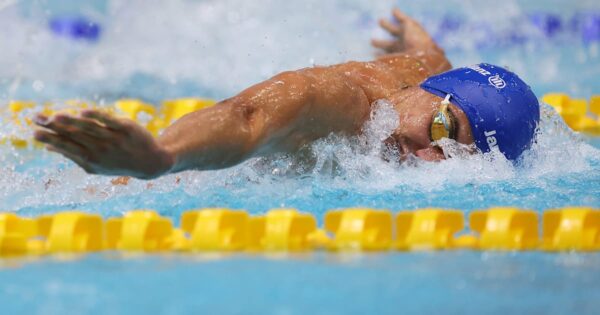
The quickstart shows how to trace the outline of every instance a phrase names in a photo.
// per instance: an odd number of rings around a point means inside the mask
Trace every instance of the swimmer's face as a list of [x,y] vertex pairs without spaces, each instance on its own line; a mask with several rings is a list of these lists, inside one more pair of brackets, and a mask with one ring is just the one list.
[[[442,149],[438,146],[432,145],[431,132],[430,132],[434,114],[439,111],[441,102],[443,99],[419,88],[412,88],[406,93],[392,99],[395,108],[399,114],[399,126],[395,131],[388,141],[396,146],[400,153],[402,159],[411,154],[428,161],[435,161],[445,159]],[[453,104],[449,104],[449,114],[454,126],[453,139],[459,143],[471,145],[474,141],[469,122],[465,113]]]

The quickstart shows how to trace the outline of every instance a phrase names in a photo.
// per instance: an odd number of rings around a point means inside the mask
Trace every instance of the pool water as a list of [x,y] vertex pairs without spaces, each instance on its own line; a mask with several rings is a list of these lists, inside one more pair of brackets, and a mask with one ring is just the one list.
[[[115,0],[68,4],[60,1],[11,1],[0,3],[0,102],[22,98],[59,104],[72,97],[108,104],[121,97],[135,97],[156,103],[167,98],[187,96],[227,97],[243,88],[286,69],[372,58],[374,52],[367,43],[372,36],[384,36],[375,23],[395,4],[421,20],[445,48],[454,66],[484,61],[508,66],[529,82],[538,96],[555,90],[585,99],[600,92],[600,42],[585,28],[600,12],[598,1],[506,1],[450,2],[340,1],[202,1],[182,0],[168,1]],[[472,314],[538,313],[549,314],[595,314],[600,307],[600,254],[499,253],[458,251],[414,253],[271,255],[126,255],[107,253],[79,257],[67,256],[0,260],[0,309],[3,314],[120,314],[124,313],[299,314],[421,314],[425,313]],[[111,217],[136,208],[151,208],[176,221],[184,210],[214,206],[236,208],[259,214],[276,207],[292,207],[315,214],[320,220],[327,209],[358,206],[390,209],[395,212],[426,207],[445,207],[469,211],[503,205],[540,210],[568,206],[600,206],[600,141],[570,131],[550,107],[543,106],[540,133],[536,144],[516,167],[497,156],[470,156],[433,163],[415,161],[401,165],[383,160],[380,139],[394,128],[385,107],[379,108],[361,137],[343,138],[333,135],[303,150],[303,157],[282,155],[253,159],[230,169],[206,172],[186,172],[146,182],[134,180],[124,187],[110,184],[112,178],[87,175],[65,159],[47,152],[0,146],[0,206],[24,216],[35,216],[74,208]],[[102,27],[97,39],[75,39],[51,32],[47,22],[56,16],[82,15]],[[15,129],[3,112],[0,136],[32,132]],[[22,112],[25,117],[41,107]]]
[[505,314],[595,314],[598,308],[600,255],[565,255],[530,253],[504,254],[465,252],[433,252],[429,253],[383,254],[350,256],[321,254],[286,257],[255,257],[251,256],[209,257],[194,255],[123,257],[111,254],[89,256],[71,261],[48,259],[5,270],[2,274],[3,312],[7,314],[187,314],[191,313],[232,314]]

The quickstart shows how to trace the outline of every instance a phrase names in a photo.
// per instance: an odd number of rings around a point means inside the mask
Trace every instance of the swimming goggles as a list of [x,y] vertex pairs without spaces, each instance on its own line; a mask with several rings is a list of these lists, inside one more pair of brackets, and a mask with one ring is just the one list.
[[439,110],[434,114],[430,130],[431,141],[437,141],[443,138],[447,138],[454,139],[454,122],[451,113],[448,109],[448,105],[450,104],[450,99],[451,95],[447,94],[443,101],[441,101],[441,105]]

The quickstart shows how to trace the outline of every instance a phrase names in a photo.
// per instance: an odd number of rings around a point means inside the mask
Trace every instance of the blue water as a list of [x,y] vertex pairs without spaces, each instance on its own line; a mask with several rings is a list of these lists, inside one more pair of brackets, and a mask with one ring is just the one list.
[[[595,314],[600,307],[599,254],[490,253],[460,251],[455,252],[336,255],[321,253],[302,256],[210,256],[178,254],[125,257],[113,252],[82,257],[53,257],[0,260],[0,314],[99,314],[146,313],[167,314],[194,313],[225,314],[506,314]],[[25,1],[0,3],[0,102],[15,99],[61,102],[75,97],[107,104],[120,97],[136,97],[155,102],[171,97],[200,95],[221,99],[285,69],[372,58],[369,37],[384,35],[376,29],[376,17],[387,15],[395,1],[240,1],[130,1],[92,1],[82,4],[53,1]],[[152,208],[176,221],[186,209],[217,206],[245,209],[256,215],[274,207],[294,207],[320,217],[329,209],[352,206],[367,206],[397,211],[427,207],[455,208],[468,212],[502,204],[540,210],[571,205],[600,206],[600,141],[570,132],[551,109],[544,107],[539,141],[518,166],[490,157],[472,156],[433,163],[400,166],[382,160],[377,136],[388,131],[385,118],[372,120],[367,136],[349,139],[332,136],[305,149],[302,158],[282,155],[256,159],[223,171],[187,172],[147,182],[133,180],[126,186],[113,186],[108,177],[86,175],[71,163],[48,152],[0,147],[0,207],[30,217],[75,208],[112,217],[135,208]],[[600,93],[600,41],[589,40],[576,24],[587,14],[600,12],[598,1],[451,1],[442,5],[437,2],[402,2],[398,5],[420,19],[443,45],[455,66],[485,61],[509,66],[530,83],[537,95],[558,90],[583,98]],[[82,15],[102,27],[98,40],[71,39],[48,30],[48,21],[57,16]],[[3,112],[0,135],[26,135],[32,131],[14,129]],[[549,22],[541,29],[531,25],[529,16],[542,14]],[[38,108],[24,112],[22,116],[32,115]]]
[[570,254],[564,255],[530,253],[504,254],[461,252],[439,252],[435,253],[384,254],[353,256],[331,255],[316,255],[268,258],[247,256],[222,257],[182,256],[150,256],[125,258],[109,254],[102,256],[95,255],[72,261],[43,260],[2,271],[1,276],[10,282],[2,282],[3,314],[195,314],[199,313],[228,314],[596,314],[598,307],[600,260],[599,254],[581,255]]

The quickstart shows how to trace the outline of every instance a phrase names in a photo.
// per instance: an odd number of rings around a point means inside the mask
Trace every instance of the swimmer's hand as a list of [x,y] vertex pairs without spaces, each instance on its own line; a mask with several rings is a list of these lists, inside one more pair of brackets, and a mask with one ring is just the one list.
[[427,31],[418,22],[402,12],[397,7],[392,10],[394,21],[389,21],[385,19],[380,19],[379,22],[380,26],[390,34],[394,38],[390,40],[373,39],[371,43],[374,47],[381,50],[380,54],[401,53],[408,50],[426,50],[432,47],[436,47],[435,43]]
[[85,110],[78,116],[63,114],[58,114],[50,118],[43,115],[37,115],[34,122],[41,128],[35,131],[34,138],[45,144],[48,150],[59,153],[73,161],[87,172],[93,174],[116,175],[123,175],[146,179],[155,178],[168,172],[174,163],[172,156],[158,144],[151,134],[141,126],[130,120],[113,117],[107,113],[97,110]]

